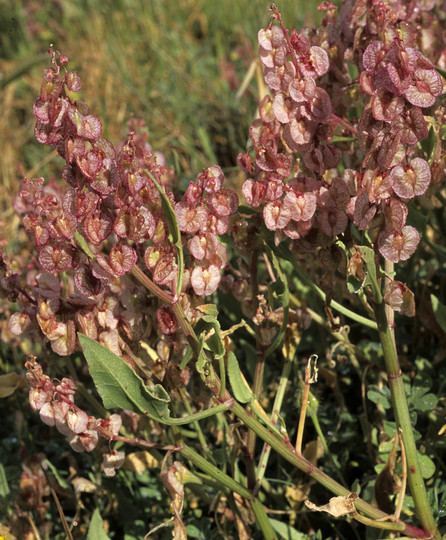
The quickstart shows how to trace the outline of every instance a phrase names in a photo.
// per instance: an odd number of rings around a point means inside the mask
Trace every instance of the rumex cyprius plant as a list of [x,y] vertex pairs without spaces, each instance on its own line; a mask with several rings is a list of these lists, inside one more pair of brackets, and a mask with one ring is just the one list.
[[[2,289],[20,308],[11,317],[9,327],[13,335],[30,335],[61,357],[77,356],[81,350],[105,408],[127,412],[100,419],[75,404],[76,382],[72,373],[59,381],[47,374],[33,356],[27,362],[31,406],[46,424],[57,427],[77,453],[98,448],[103,455],[102,471],[112,477],[125,458],[120,443],[166,452],[161,476],[172,502],[175,539],[186,537],[181,515],[185,482],[197,480],[198,471],[230,501],[221,513],[248,537],[254,520],[265,538],[278,537],[261,501],[268,488],[263,479],[271,451],[339,496],[325,509],[334,516],[348,515],[367,525],[418,538],[439,537],[423,481],[395,345],[393,311],[415,316],[414,295],[406,283],[396,280],[394,265],[412,258],[422,237],[409,218],[411,200],[441,188],[444,166],[439,126],[443,117],[442,80],[435,66],[444,62],[438,15],[431,14],[434,2],[394,2],[358,0],[344,3],[339,12],[330,2],[320,6],[326,13],[321,29],[287,30],[277,7],[271,5],[271,23],[259,32],[259,57],[267,90],[259,105],[259,117],[251,123],[249,150],[238,157],[238,165],[248,176],[242,188],[248,207],[240,207],[237,193],[223,186],[225,174],[217,164],[204,169],[179,195],[173,173],[162,156],[153,151],[136,120],[131,123],[126,143],[116,146],[102,137],[101,122],[76,95],[82,87],[78,74],[67,71],[68,58],[50,49],[51,61],[34,108],[37,141],[55,148],[66,163],[61,171],[64,184],[45,184],[43,179],[26,179],[14,204],[36,249],[35,267],[27,273],[25,286],[2,258]],[[306,299],[296,299],[296,279],[324,300],[330,331],[352,356],[356,350],[332,312],[336,310],[379,335],[396,422],[395,440],[400,443],[404,485],[407,478],[418,522],[407,523],[401,519],[402,487],[395,512],[371,504],[315,466],[302,449],[306,408],[315,405],[309,395],[310,367],[306,371],[296,445],[290,442],[293,418],[279,416],[301,335],[319,315],[306,309]],[[266,387],[267,363],[274,355],[282,365],[273,407],[268,412],[260,399]],[[220,470],[215,453],[224,437],[233,463],[243,461],[243,474]],[[222,331],[224,296],[230,295],[241,304],[239,321],[230,316],[233,326]],[[250,371],[235,331],[245,330],[256,347],[255,367]],[[121,426],[124,413],[155,422],[156,441],[136,421],[125,429]],[[359,295],[353,310],[335,301],[340,288]],[[191,444],[181,426],[189,423],[196,431],[197,444]],[[430,136],[436,142],[428,153],[421,143]],[[195,472],[173,458],[179,454]],[[213,449],[206,428],[216,437]],[[248,504],[250,518],[241,521]]]

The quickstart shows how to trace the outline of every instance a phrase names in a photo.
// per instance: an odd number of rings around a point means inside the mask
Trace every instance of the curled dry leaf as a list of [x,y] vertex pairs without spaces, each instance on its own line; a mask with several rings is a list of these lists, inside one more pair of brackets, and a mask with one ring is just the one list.
[[339,496],[331,498],[327,504],[320,506],[315,505],[315,504],[308,500],[305,501],[305,504],[308,509],[313,511],[326,512],[335,517],[339,517],[357,512],[354,503],[354,502],[359,496],[355,493],[351,493],[347,496]]

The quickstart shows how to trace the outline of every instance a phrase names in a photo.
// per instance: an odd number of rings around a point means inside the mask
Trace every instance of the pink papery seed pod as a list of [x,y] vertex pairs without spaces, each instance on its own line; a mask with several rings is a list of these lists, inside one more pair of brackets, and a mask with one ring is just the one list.
[[100,333],[99,338],[99,342],[115,354],[122,357],[122,354],[119,342],[119,334],[117,330],[111,330]]
[[66,415],[70,407],[68,403],[62,401],[54,400],[45,404],[44,404],[40,410],[40,415],[42,422],[50,426],[54,426],[58,423],[65,423]]
[[208,168],[203,170],[196,178],[196,183],[204,189],[208,193],[214,193],[218,192],[221,188],[222,184],[224,180],[224,175],[222,170],[220,166],[216,165],[213,165]]
[[195,293],[199,296],[205,296],[215,293],[221,278],[220,272],[218,267],[214,265],[209,265],[208,267],[196,266],[193,270],[191,276],[191,284]]
[[284,190],[284,186],[283,182],[281,178],[268,177],[266,181],[266,201],[274,201],[278,199],[282,196]]
[[330,117],[332,113],[332,105],[331,100],[327,92],[321,88],[317,87],[314,95],[309,102],[312,120],[321,123],[327,121]]
[[75,451],[80,452],[84,451],[91,452],[97,446],[98,440],[98,434],[96,429],[89,429],[79,434],[73,434],[69,440],[70,444]]
[[365,70],[370,73],[374,72],[377,66],[382,60],[386,54],[386,50],[384,49],[384,45],[382,41],[374,41],[368,45],[363,54],[362,61]]
[[291,218],[291,210],[288,204],[284,204],[284,202],[280,201],[276,201],[274,202],[270,202],[266,204],[263,210],[263,217],[266,225],[269,230],[274,230],[283,229],[287,225]]
[[272,110],[276,119],[283,124],[289,123],[292,118],[296,116],[297,108],[295,102],[288,98],[281,92],[275,95],[272,104]]
[[157,320],[161,330],[164,335],[171,335],[175,334],[178,330],[178,322],[175,315],[172,310],[169,306],[163,306],[157,310],[156,314]]
[[71,401],[75,400],[74,399],[73,396],[77,390],[77,386],[76,385],[72,380],[67,378],[63,378],[60,383],[56,386],[56,391],[60,394],[64,395],[66,397]]
[[89,141],[93,141],[99,138],[102,133],[102,125],[100,120],[96,116],[89,114],[82,114],[88,111],[80,111],[78,106],[80,102],[76,102],[76,105],[71,106],[68,111],[68,116],[74,127],[78,136]]
[[76,312],[76,320],[80,327],[83,334],[84,334],[91,339],[95,341],[97,340],[98,332],[96,323],[95,318],[95,314],[92,312],[86,313],[82,313]]
[[391,122],[403,112],[404,108],[404,100],[401,96],[395,95],[385,91],[381,90],[376,94],[375,94],[372,100],[372,110],[374,118],[380,121]]
[[300,57],[299,67],[303,75],[311,77],[315,79],[321,76],[328,72],[329,66],[329,59],[328,55],[326,51],[320,47],[316,46],[311,46],[307,54]]
[[65,74],[64,81],[67,86],[68,90],[71,92],[77,92],[81,90],[82,83],[80,78],[76,72],[77,71],[72,71]]
[[431,178],[431,172],[428,164],[423,158],[415,158],[410,161],[410,165],[405,167],[399,165],[393,168],[390,173],[393,181],[393,190],[398,196],[404,199],[410,199],[416,196],[423,195],[427,190],[429,186]]
[[101,431],[101,435],[107,438],[111,439],[118,436],[120,430],[122,425],[122,419],[120,415],[116,414],[112,414],[108,419],[102,419],[98,420]]
[[264,29],[261,29],[258,33],[258,37],[259,45],[266,50],[272,50],[277,48],[284,44],[285,40],[285,36],[283,31],[279,26],[273,25],[275,26],[270,26]]
[[417,142],[425,139],[428,135],[428,126],[421,109],[417,107],[411,107],[410,109],[401,115],[396,117],[391,126],[392,133],[399,133],[401,143],[412,145],[416,144]]
[[290,83],[288,89],[290,97],[294,102],[299,103],[306,102],[310,100],[315,96],[317,87],[315,82],[312,77],[307,76],[307,77],[293,79]]
[[236,212],[239,204],[239,200],[237,194],[233,190],[226,188],[221,188],[217,193],[212,193],[206,198],[206,202],[211,209],[217,216],[221,217],[228,216]]
[[41,410],[44,405],[52,400],[54,393],[53,389],[46,389],[42,387],[32,388],[29,393],[29,399],[31,408],[35,411]]
[[113,227],[113,222],[109,216],[99,211],[95,211],[86,217],[83,223],[84,231],[88,241],[95,245],[99,245],[112,233]]
[[385,291],[384,298],[385,303],[389,305],[393,310],[408,317],[414,317],[416,312],[415,307],[415,301],[413,292],[405,284],[398,281],[392,281],[387,284]]
[[283,201],[283,205],[289,209],[291,219],[295,221],[309,221],[313,216],[316,210],[317,200],[316,194],[313,192],[299,193],[297,194],[293,191],[287,193]]
[[214,265],[221,269],[225,268],[227,264],[227,256],[226,247],[222,243],[218,242],[217,245],[216,251],[209,256],[207,260],[210,265]]
[[328,236],[334,237],[344,232],[348,224],[348,218],[345,212],[335,209],[324,209],[317,215],[317,221],[321,230]]
[[76,331],[74,322],[71,319],[66,322],[64,333],[60,335],[55,339],[50,338],[51,342],[51,347],[54,352],[60,356],[68,356],[74,352],[76,343]]
[[229,216],[219,216],[214,213],[209,213],[208,218],[206,222],[200,230],[200,233],[208,233],[206,232],[212,233],[216,235],[222,235],[226,233],[228,229],[229,225]]
[[[308,234],[311,229],[313,225],[313,219],[306,221],[296,221],[292,219],[282,231],[288,237],[294,240],[299,239],[304,237]],[[281,232],[280,230],[276,232]]]
[[113,451],[107,454],[104,454],[103,461],[101,465],[101,469],[105,474],[107,476],[112,477],[116,475],[116,469],[120,468],[124,462],[125,458],[125,452],[121,451]]
[[283,131],[283,139],[288,148],[293,152],[297,152],[301,149],[300,146],[310,143],[316,130],[317,124],[311,122],[305,118],[298,120],[293,117],[289,124],[285,124]]
[[389,261],[395,263],[409,259],[415,251],[420,240],[420,236],[417,230],[411,226],[404,226],[400,232],[392,230],[385,230],[380,233],[378,237],[378,248],[382,256]]
[[210,233],[205,234],[197,235],[191,238],[188,243],[188,248],[193,257],[198,260],[209,259],[212,254],[217,250],[218,243],[218,239],[215,235]]
[[369,197],[367,192],[363,191],[351,199],[348,209],[348,211],[353,204],[353,223],[357,226],[360,231],[364,231],[368,229],[369,224],[372,220],[376,213],[377,209],[375,205],[371,206],[369,202]]
[[180,202],[175,205],[175,211],[180,231],[189,234],[196,234],[203,226],[206,222],[208,217],[208,211],[202,205],[195,208],[190,206],[183,202]]
[[266,201],[266,183],[256,181],[252,179],[247,179],[244,183],[242,187],[242,191],[247,203],[251,206],[258,207]]
[[187,207],[195,207],[201,203],[203,194],[203,190],[201,186],[196,184],[191,181],[183,197],[182,203]]
[[274,122],[275,118],[273,108],[273,104],[270,96],[266,95],[260,103],[258,108],[259,112],[260,118],[262,122],[267,123]]
[[49,273],[45,272],[40,272],[36,275],[35,280],[37,285],[34,288],[34,292],[40,296],[46,298],[59,297],[61,288],[60,284],[60,280],[55,276]]
[[280,67],[284,65],[286,61],[287,55],[287,51],[286,47],[282,45],[277,48],[271,50],[267,50],[260,46],[259,49],[259,56],[262,63],[265,67],[269,68]]
[[172,253],[164,256],[157,262],[152,275],[153,281],[159,285],[167,285],[172,282],[175,278],[178,270],[178,266],[175,261],[175,257]]
[[383,203],[383,211],[387,230],[393,229],[396,231],[401,231],[404,225],[405,225],[408,213],[408,208],[406,204],[402,201],[393,197]]
[[30,316],[27,313],[17,312],[12,314],[8,322],[8,329],[13,335],[18,336],[26,332],[26,330],[32,327],[32,324]]
[[240,169],[244,172],[248,174],[251,174],[254,169],[254,166],[252,158],[247,154],[239,153],[237,157],[237,164]]
[[412,83],[403,94],[409,102],[414,105],[423,108],[432,106],[435,102],[436,97],[441,94],[443,86],[441,78],[435,69],[416,69],[412,76]]
[[85,264],[82,264],[76,269],[74,277],[75,291],[87,297],[94,296],[98,295],[101,291],[103,287],[101,280],[94,275],[91,268]]
[[322,208],[331,208],[341,210],[345,210],[346,207],[350,200],[350,196],[347,185],[341,178],[335,177],[332,182],[328,187],[322,186],[319,191],[318,206]]
[[63,140],[64,135],[62,127],[54,128],[49,125],[45,125],[38,121],[35,126],[34,130],[34,134],[36,139],[39,143],[47,145],[52,146],[56,145],[59,141]]
[[137,261],[137,255],[134,249],[128,245],[119,243],[114,245],[110,251],[109,255],[110,265],[114,272],[117,277],[121,277],[125,274],[130,272]]
[[71,247],[63,245],[55,246],[47,243],[39,252],[38,260],[41,266],[44,270],[50,273],[67,271],[65,270],[71,269],[72,263]]
[[390,197],[392,193],[393,181],[392,177],[386,172],[381,171],[378,169],[372,170],[368,169],[364,172],[362,185],[366,190],[368,195],[368,199],[371,204],[379,204],[381,201]]
[[70,410],[67,412],[66,419],[67,425],[70,430],[75,433],[78,434],[86,430],[88,423],[88,416],[85,411],[79,410]]

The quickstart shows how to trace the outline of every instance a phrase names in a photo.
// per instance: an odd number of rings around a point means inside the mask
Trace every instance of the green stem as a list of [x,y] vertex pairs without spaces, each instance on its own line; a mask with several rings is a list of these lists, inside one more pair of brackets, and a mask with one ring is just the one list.
[[[255,397],[259,399],[263,386],[263,382],[265,362],[265,349],[262,344],[259,326],[256,324],[255,328],[256,338],[256,361],[252,391]],[[256,432],[249,430],[247,438],[247,445],[246,466],[248,486],[254,490],[256,483],[256,469],[254,460],[254,456],[256,437]],[[251,299],[253,312],[257,311],[259,303],[257,298],[258,294],[258,278],[257,274],[258,270],[257,266],[258,262],[258,251],[254,250],[252,254],[250,267],[251,289]]]
[[185,446],[179,450],[184,457],[210,476],[214,478],[217,482],[228,490],[236,493],[248,500],[255,516],[258,524],[262,531],[265,540],[276,540],[277,538],[267,516],[263,506],[258,499],[254,498],[251,492],[246,488],[241,485],[208,461],[190,447]]
[[344,486],[347,487],[347,484],[343,476],[341,471],[335,462],[332,454],[329,448],[324,434],[321,427],[316,413],[310,413],[310,417],[321,442],[325,452],[332,464],[335,470],[337,475]]
[[423,528],[431,534],[433,538],[440,538],[433,516],[431,506],[429,502],[418,458],[404,387],[402,374],[386,316],[384,301],[379,304],[374,304],[374,308],[380,339],[382,346],[392,400],[397,426],[401,428],[402,437],[405,449],[408,468],[408,480],[417,515]]
[[[295,466],[336,495],[348,496],[350,491],[328,476],[310,462],[296,453],[290,443],[288,445],[265,427],[260,424],[257,420],[247,413],[243,407],[236,402],[231,408],[232,412],[238,417],[251,429],[256,431],[257,435],[270,445],[277,453],[290,463]],[[375,507],[359,498],[355,502],[356,509],[375,521],[376,520],[388,519],[391,517]],[[428,538],[427,534],[423,531],[417,528],[402,522],[398,521],[404,525],[403,532],[408,536],[415,538]]]
[[[334,300],[331,300],[330,305],[335,310],[349,318],[365,326],[376,330],[377,326],[375,322],[352,311],[347,308]],[[294,259],[293,264],[299,280],[306,284],[318,296],[325,302],[326,300],[326,295],[307,275],[300,267],[298,263]]]
[[[294,357],[290,356],[285,357],[285,360],[282,372],[273,407],[273,411],[271,417],[271,422],[275,425],[278,419],[279,413],[281,409],[293,361]],[[258,464],[256,483],[254,494],[258,491],[265,474],[271,451],[271,446],[265,443]]]
[[[192,424],[201,446],[202,450],[211,461],[214,461],[211,454],[205,437],[200,425],[199,421],[193,421]],[[193,414],[192,408],[188,400],[184,389],[179,388],[178,390],[184,406],[188,414],[188,416],[192,416]]]
[[274,531],[263,506],[261,502],[256,498],[250,502],[251,507],[256,519],[256,521],[262,532],[264,536],[265,540],[277,540],[278,537]]

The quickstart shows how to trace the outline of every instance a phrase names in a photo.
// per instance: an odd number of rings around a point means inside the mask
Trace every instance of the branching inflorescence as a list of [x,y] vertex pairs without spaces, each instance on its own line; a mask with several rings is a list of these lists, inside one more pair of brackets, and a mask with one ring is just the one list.
[[[224,173],[217,164],[204,169],[180,196],[177,192],[174,175],[163,156],[151,149],[142,123],[132,119],[126,142],[116,147],[102,136],[102,124],[85,103],[75,99],[82,85],[78,73],[65,70],[69,59],[50,48],[52,66],[45,73],[40,95],[34,104],[35,136],[40,143],[54,147],[65,162],[61,173],[65,183],[44,183],[43,178],[25,179],[13,204],[36,248],[35,265],[24,288],[1,256],[2,290],[9,299],[18,302],[19,310],[11,316],[9,327],[14,336],[28,334],[51,346],[52,351],[63,358],[80,349],[78,333],[104,345],[138,371],[151,372],[138,358],[139,340],[154,344],[160,358],[173,365],[147,383],[163,380],[177,399],[176,390],[190,382],[190,366],[179,375],[175,370],[194,354],[193,372],[222,403],[225,392],[225,362],[233,344],[219,335],[220,327],[212,306],[200,304],[219,288],[243,301],[242,312],[251,319],[245,326],[255,327],[258,357],[278,346],[273,337],[284,337],[289,313],[288,285],[273,250],[283,242],[295,258],[312,253],[326,267],[363,282],[372,263],[356,245],[365,242],[373,257],[397,264],[412,257],[420,241],[420,233],[408,220],[410,201],[439,185],[443,178],[440,144],[428,155],[420,144],[434,131],[443,109],[432,110],[444,87],[435,65],[446,60],[441,46],[432,48],[429,59],[424,44],[440,43],[438,25],[432,25],[434,1],[389,2],[382,0],[350,0],[338,10],[330,2],[321,6],[327,13],[320,31],[286,29],[277,7],[271,6],[272,22],[258,33],[260,60],[267,89],[259,105],[259,116],[250,124],[250,149],[238,156],[237,163],[248,176],[241,190],[250,208],[238,213],[239,199],[234,190],[224,187]],[[27,363],[31,406],[46,424],[56,426],[76,451],[94,450],[100,438],[118,441],[122,418],[114,413],[105,421],[90,416],[73,402],[77,384],[65,377],[59,383],[46,375],[33,357]],[[386,274],[383,298],[389,307],[411,317],[415,314],[414,296],[407,285]],[[258,256],[266,244],[265,263],[281,304],[278,310],[257,281]],[[102,470],[111,476],[124,459],[122,451],[106,453]],[[238,263],[230,263],[222,235],[232,236]],[[232,389],[239,381],[230,373]],[[382,302],[378,292],[370,302]],[[288,438],[282,456],[290,452]],[[214,374],[218,362],[220,379]]]

